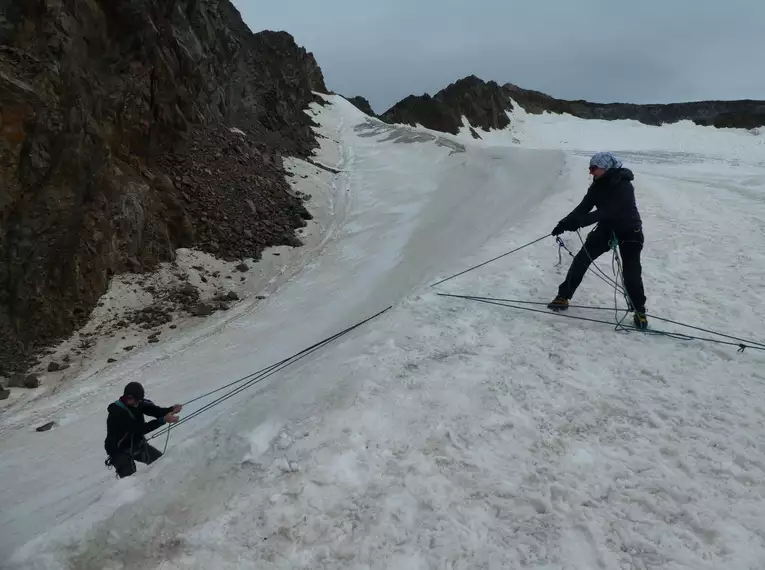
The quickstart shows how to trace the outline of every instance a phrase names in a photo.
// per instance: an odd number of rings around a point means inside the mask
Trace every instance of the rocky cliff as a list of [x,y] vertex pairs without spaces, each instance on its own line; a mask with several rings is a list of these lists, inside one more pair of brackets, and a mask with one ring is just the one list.
[[432,97],[427,94],[419,96],[409,96],[384,113],[380,118],[389,123],[419,124],[430,129],[456,134],[462,126],[462,117],[465,116],[473,126],[485,129],[500,129],[509,125],[509,119],[504,111],[512,109],[512,105],[503,88],[493,81],[485,82],[474,76],[469,76],[450,85]]
[[409,96],[381,115],[381,119],[391,123],[420,124],[428,128],[456,134],[462,125],[462,116],[466,117],[473,126],[485,129],[504,128],[510,123],[505,112],[513,109],[513,100],[530,113],[539,114],[544,112],[565,113],[587,119],[602,119],[607,120],[630,119],[653,125],[689,120],[701,125],[720,127],[751,128],[765,125],[765,101],[708,101],[687,103],[642,105],[630,104],[600,104],[581,101],[569,101],[557,99],[536,91],[527,90],[511,84],[499,85],[492,81],[486,82],[474,76],[469,76],[450,85],[435,95]]
[[22,368],[26,357],[83,324],[115,273],[150,269],[160,261],[172,259],[176,248],[194,246],[227,259],[256,256],[268,245],[299,244],[294,232],[310,216],[299,199],[289,195],[281,160],[283,154],[306,156],[315,145],[310,119],[303,111],[314,99],[313,91],[326,91],[318,63],[286,33],[251,33],[229,0],[0,0],[0,374]]
[[355,96],[345,98],[358,109],[364,113],[370,116],[375,117],[376,115],[373,110],[369,101],[365,98],[361,96]]

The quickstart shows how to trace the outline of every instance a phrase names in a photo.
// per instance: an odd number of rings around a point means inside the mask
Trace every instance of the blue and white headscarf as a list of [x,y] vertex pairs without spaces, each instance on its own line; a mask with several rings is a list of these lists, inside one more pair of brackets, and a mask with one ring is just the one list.
[[622,168],[623,163],[619,160],[610,152],[599,152],[592,157],[590,161],[590,166],[593,167],[593,166],[602,168],[605,170]]

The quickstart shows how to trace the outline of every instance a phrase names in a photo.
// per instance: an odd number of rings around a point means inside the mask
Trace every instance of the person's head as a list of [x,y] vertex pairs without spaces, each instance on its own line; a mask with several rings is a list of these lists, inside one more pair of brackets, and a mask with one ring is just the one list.
[[144,388],[139,382],[130,382],[125,387],[123,394],[123,399],[126,404],[133,407],[137,407],[144,399]]
[[599,152],[592,157],[590,161],[589,172],[595,179],[602,177],[609,169],[617,169],[622,167],[622,162],[615,157],[611,152]]

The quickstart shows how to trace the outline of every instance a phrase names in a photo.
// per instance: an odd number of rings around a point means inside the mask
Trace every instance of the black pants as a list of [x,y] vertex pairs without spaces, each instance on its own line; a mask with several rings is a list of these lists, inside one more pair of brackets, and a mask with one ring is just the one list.
[[[625,289],[634,309],[644,313],[646,300],[642,279],[642,270],[640,257],[644,242],[644,237],[642,229],[616,233],[623,266],[623,273]],[[558,295],[567,299],[571,299],[582,280],[592,261],[609,251],[613,234],[612,230],[598,226],[587,236],[583,248],[577,253],[569,270],[565,281],[560,285]]]
[[128,451],[110,456],[111,465],[115,468],[117,475],[121,478],[129,476],[136,472],[136,467],[135,462],[137,461],[148,465],[152,463],[162,456],[161,452],[144,441],[137,450],[133,450],[132,454]]

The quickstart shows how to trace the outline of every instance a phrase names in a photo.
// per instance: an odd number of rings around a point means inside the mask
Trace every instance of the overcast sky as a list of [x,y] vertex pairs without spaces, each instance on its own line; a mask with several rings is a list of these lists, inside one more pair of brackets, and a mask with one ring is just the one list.
[[557,97],[605,102],[670,102],[707,99],[765,99],[765,0],[494,0],[279,0],[233,0],[252,30],[287,30],[318,59],[329,88],[344,95],[364,95],[379,114],[408,94],[434,93],[455,80],[470,74],[545,92]]

